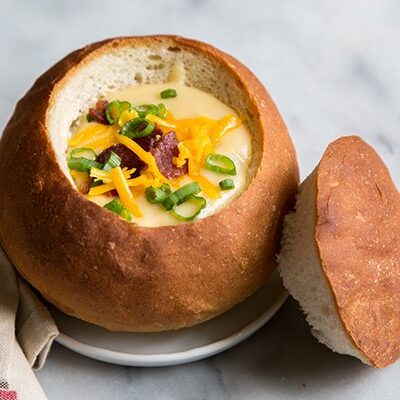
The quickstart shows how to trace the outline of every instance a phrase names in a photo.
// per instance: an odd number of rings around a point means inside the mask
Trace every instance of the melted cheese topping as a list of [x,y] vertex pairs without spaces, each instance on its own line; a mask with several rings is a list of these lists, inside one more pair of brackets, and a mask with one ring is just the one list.
[[[202,191],[199,195],[207,199],[207,205],[201,212],[197,218],[203,218],[218,211],[245,189],[249,164],[252,152],[251,145],[251,138],[248,130],[244,123],[237,125],[238,115],[233,109],[227,106],[211,95],[198,89],[185,86],[178,82],[170,82],[162,84],[152,84],[132,87],[124,90],[111,93],[106,96],[107,101],[120,100],[129,101],[133,107],[143,104],[153,104],[164,103],[167,109],[179,123],[181,128],[185,124],[191,125],[191,119],[198,121],[202,117],[206,123],[210,120],[219,120],[219,124],[213,126],[212,140],[215,153],[222,154],[232,159],[236,166],[237,175],[231,176],[214,172],[189,162],[189,175],[177,179],[180,187],[189,182],[196,181],[201,185]],[[70,139],[69,146],[74,147],[78,142],[80,147],[92,147],[98,154],[106,148],[126,138],[116,136],[119,126],[107,126],[96,123],[89,123],[83,122],[79,127],[79,132]],[[162,205],[149,204],[144,195],[144,190],[135,189],[132,194],[136,207],[133,211],[133,222],[142,226],[153,227],[183,223],[165,210]],[[196,151],[196,147],[208,145],[206,141],[193,143],[179,136],[179,129],[176,129],[178,139],[183,141],[179,145],[180,155],[174,162],[178,166],[184,162],[185,151]],[[113,199],[109,195],[97,194],[103,189],[99,186],[93,188],[87,198],[102,207]],[[120,200],[128,196],[127,185],[123,186],[122,181],[123,172],[119,171],[119,174],[115,174],[113,182],[107,184],[116,187],[120,196]],[[148,115],[147,118],[165,130],[175,130],[176,126],[173,121]],[[217,183],[226,178],[232,178],[236,186],[233,190],[220,191]],[[168,99],[160,99],[160,92],[169,88],[174,88],[177,92],[177,97]],[[136,116],[126,111],[120,117],[119,125]],[[128,185],[133,187],[139,178],[142,182],[146,177],[142,176]],[[157,177],[157,170],[153,175]],[[201,135],[199,131],[199,141]]]

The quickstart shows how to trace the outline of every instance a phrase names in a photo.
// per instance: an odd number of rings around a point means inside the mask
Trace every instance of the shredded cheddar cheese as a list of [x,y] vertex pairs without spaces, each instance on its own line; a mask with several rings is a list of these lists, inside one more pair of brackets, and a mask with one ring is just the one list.
[[127,181],[121,168],[117,167],[110,170],[109,174],[116,189],[120,198],[122,205],[127,209],[132,212],[133,215],[141,218],[142,214],[134,199],[133,195],[128,185]]
[[81,146],[83,142],[87,141],[104,134],[108,131],[108,126],[98,123],[94,122],[83,129],[79,131],[70,138],[69,143],[69,147],[74,147]]
[[[100,180],[106,183],[110,183],[112,180],[110,176],[109,172],[95,168],[91,168],[90,172],[90,176],[96,179],[95,180]],[[136,170],[137,169],[133,168],[129,170],[125,167],[126,168],[122,168],[122,169],[125,179],[129,179],[132,173],[133,174]]]
[[158,168],[156,161],[151,153],[145,151],[141,146],[131,139],[125,136],[117,134],[116,138],[118,142],[123,144],[131,150],[143,161],[148,165],[148,169],[153,173],[154,177],[158,179],[162,182],[168,183],[170,181],[162,175]]
[[172,130],[176,129],[176,125],[175,124],[157,116],[149,114],[149,115],[146,116],[146,119],[156,124],[161,128],[166,128]]
[[237,117],[229,115],[220,120],[214,120],[204,117],[180,120],[176,121],[176,130],[178,138],[180,142],[178,146],[179,152],[179,156],[174,158],[173,163],[180,167],[184,165],[186,160],[190,160],[200,168],[203,166],[205,158],[208,154],[215,151],[215,147],[226,133],[230,130],[239,126],[241,122]]
[[112,183],[105,183],[107,184],[98,185],[100,186],[91,187],[89,191],[88,196],[97,196],[108,192],[115,189],[115,185]]
[[115,137],[116,128],[112,126],[103,125],[98,123],[93,123],[88,125],[82,130],[73,135],[69,142],[69,147],[87,147],[96,150],[100,152],[109,147],[116,144]]
[[71,176],[75,179],[85,179],[87,176],[88,175],[84,172],[82,172],[74,170],[70,170]]
[[[144,187],[153,186],[154,181],[143,175],[136,178],[127,179],[125,171],[124,174],[127,183],[130,188],[134,187],[135,188],[140,186]],[[110,183],[107,183],[97,186],[91,188],[88,194],[90,196],[95,196],[103,194],[112,190],[116,189],[116,188],[110,176],[109,179]]]
[[215,199],[220,197],[220,189],[216,186],[212,184],[209,180],[200,174],[200,171],[198,165],[191,159],[189,159],[188,163],[189,175],[192,179],[198,182],[203,192],[212,199]]
[[[140,171],[140,177],[130,178],[136,169],[129,170],[119,166],[108,171],[92,167],[88,175],[98,181],[103,181],[100,185],[91,187],[87,197],[99,196],[112,190],[116,190],[123,206],[136,217],[141,217],[142,213],[137,204],[135,199],[142,195],[148,186],[159,187],[164,183],[168,183],[171,187],[179,187],[184,176],[171,181],[162,175],[158,167],[156,159],[150,152],[146,151],[134,140],[119,133],[120,129],[129,121],[139,116],[135,109],[122,111],[114,125],[105,125],[97,122],[85,123],[68,141],[69,149],[84,147],[90,148],[98,154],[111,146],[121,143],[138,156],[147,166]],[[203,193],[213,200],[221,198],[221,191],[218,185],[213,183],[202,174],[206,158],[210,154],[215,153],[218,145],[224,135],[231,130],[240,126],[241,120],[233,115],[227,115],[219,120],[214,120],[204,116],[194,118],[176,119],[171,112],[167,111],[164,118],[147,113],[146,118],[162,130],[164,135],[173,129],[178,140],[178,155],[172,159],[172,163],[180,168],[187,164],[188,168],[188,177],[199,184]],[[88,173],[71,170],[72,178],[79,180]]]
[[212,199],[216,199],[220,197],[221,195],[220,188],[211,183],[207,178],[199,174],[197,175],[190,175],[192,179],[198,182],[202,190],[206,195]]
[[219,121],[212,131],[211,134],[212,141],[214,145],[218,144],[222,137],[230,130],[236,128],[240,125],[241,122],[237,117],[228,115]]
[[121,128],[127,122],[132,119],[137,118],[138,116],[137,112],[134,110],[126,110],[121,113],[121,114],[118,121],[118,124]]

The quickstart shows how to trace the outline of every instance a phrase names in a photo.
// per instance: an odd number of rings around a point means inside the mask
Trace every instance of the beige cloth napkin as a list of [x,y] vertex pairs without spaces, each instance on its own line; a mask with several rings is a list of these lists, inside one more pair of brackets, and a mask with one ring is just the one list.
[[58,334],[58,330],[50,314],[25,281],[20,278],[0,248],[0,400],[45,400],[46,396],[35,376],[33,369],[40,369],[45,361],[52,342]]

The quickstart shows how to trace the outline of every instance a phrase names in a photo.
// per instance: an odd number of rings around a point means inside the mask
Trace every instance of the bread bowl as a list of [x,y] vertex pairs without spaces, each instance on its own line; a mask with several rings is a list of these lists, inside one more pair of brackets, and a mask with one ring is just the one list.
[[[89,45],[68,55],[42,75],[19,102],[4,132],[0,145],[0,239],[3,247],[21,275],[28,281],[49,301],[68,314],[111,330],[138,332],[152,332],[188,327],[212,318],[244,300],[264,283],[276,266],[275,259],[283,218],[291,204],[298,185],[298,172],[295,151],[282,118],[265,89],[249,70],[232,57],[206,44],[174,36],[116,38]],[[130,222],[89,199],[79,189],[68,167],[70,152],[69,141],[75,132],[75,126],[98,100],[112,95],[116,91],[148,84],[161,84],[176,74],[175,69],[183,71],[182,85],[197,89],[236,114],[249,133],[252,148],[241,190],[211,212],[188,222],[151,224],[141,224],[137,219]]]
[[284,283],[294,298],[298,300],[316,337],[334,351],[356,357],[365,363],[377,367],[385,367],[400,357],[400,195],[394,184],[386,167],[375,151],[358,136],[342,137],[329,145],[318,165],[302,184],[296,205],[296,211],[286,216],[279,267]]

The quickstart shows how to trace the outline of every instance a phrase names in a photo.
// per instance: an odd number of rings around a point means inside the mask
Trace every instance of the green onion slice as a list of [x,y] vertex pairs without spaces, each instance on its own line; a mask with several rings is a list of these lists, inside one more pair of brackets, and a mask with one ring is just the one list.
[[169,195],[166,199],[162,201],[162,203],[166,210],[169,210],[175,206],[181,204],[188,196],[198,194],[201,190],[200,185],[196,182],[192,182],[183,186]]
[[168,195],[170,195],[172,192],[171,188],[168,183],[163,183],[160,188],[162,190]]
[[190,195],[179,205],[174,205],[171,210],[170,213],[176,218],[183,221],[190,221],[197,217],[201,210],[207,205],[206,200],[202,197]]
[[128,110],[131,108],[131,104],[127,101],[121,101],[117,100],[110,103],[109,103],[106,109],[106,118],[110,125],[114,124],[118,121],[120,116],[123,111]]
[[107,172],[117,167],[121,164],[122,161],[120,157],[115,152],[111,151],[107,160],[103,168],[103,170]]
[[100,170],[103,166],[102,164],[92,160],[88,160],[88,159],[81,157],[77,157],[79,158],[71,158],[68,162],[68,167],[72,170],[74,170],[82,172],[89,172],[92,167],[99,168]]
[[121,113],[126,110],[130,110],[131,108],[132,107],[130,102],[128,101],[120,101],[121,111]]
[[103,184],[103,181],[99,179],[100,180],[95,180],[91,183],[90,187],[92,188],[93,187],[99,186]]
[[107,105],[105,114],[108,122],[111,125],[117,122],[122,111],[121,105],[119,101],[113,101]]
[[128,209],[124,208],[123,207],[122,213],[121,211],[120,216],[128,221],[132,221],[132,214]]
[[158,107],[154,104],[141,104],[137,106],[136,105],[135,109],[138,114],[140,118],[144,118],[147,114],[158,115]]
[[155,126],[152,122],[145,118],[140,117],[127,121],[120,130],[120,134],[128,137],[131,139],[145,137],[151,134],[155,128]]
[[140,118],[144,118],[149,114],[161,117],[161,118],[165,118],[166,116],[166,108],[164,104],[161,103],[157,105],[153,104],[145,104],[139,105],[134,108],[137,112]]
[[73,170],[76,170],[82,172],[88,172],[92,167],[101,168],[104,166],[95,160],[97,156],[93,150],[89,148],[77,148],[72,150],[70,154],[70,158],[68,162],[68,167]]
[[71,150],[70,155],[71,158],[83,157],[88,159],[91,160],[95,160],[97,156],[94,150],[90,148],[87,148],[83,147],[81,148],[76,148]]
[[222,191],[233,189],[235,186],[233,179],[227,178],[219,182],[219,186]]
[[104,209],[105,208],[119,215],[123,210],[124,208],[122,204],[119,200],[114,199],[108,203],[104,205]]
[[210,154],[206,157],[205,166],[206,168],[213,171],[230,175],[236,175],[236,168],[234,162],[228,157],[224,155],[220,154]]
[[166,114],[167,110],[165,105],[163,103],[159,103],[157,107],[158,107],[158,115],[159,117],[164,119],[166,118]]
[[147,188],[146,187],[145,196],[148,201],[153,204],[158,204],[163,202],[171,193],[171,189],[169,185],[165,183],[160,187],[155,187],[151,186]]
[[177,97],[177,93],[175,89],[171,88],[164,90],[160,93],[161,98],[165,99]]
[[132,221],[132,215],[130,211],[123,207],[123,206],[119,200],[115,199],[110,202],[104,205],[104,209],[105,208],[119,215],[123,218],[129,221]]

